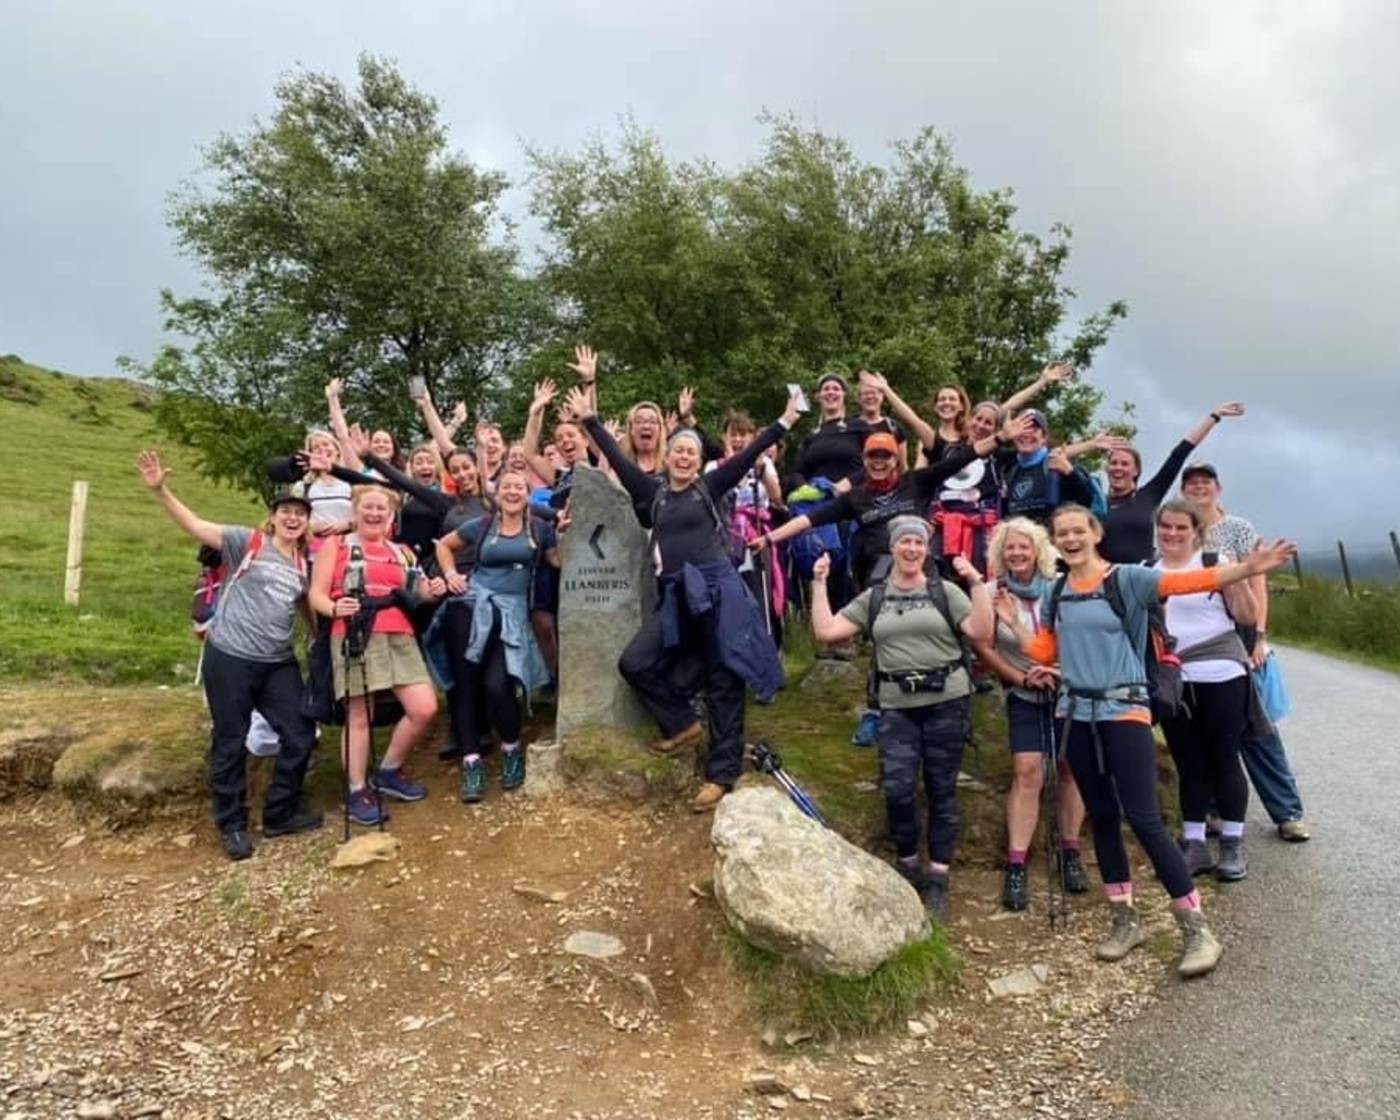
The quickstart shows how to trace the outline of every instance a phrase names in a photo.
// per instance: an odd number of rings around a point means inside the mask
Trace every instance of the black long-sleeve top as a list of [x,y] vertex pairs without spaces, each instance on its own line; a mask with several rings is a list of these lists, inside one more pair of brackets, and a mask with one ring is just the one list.
[[[687,563],[700,564],[728,560],[727,551],[709,507],[714,506],[741,481],[765,450],[780,440],[788,429],[779,421],[760,432],[743,451],[729,458],[682,490],[670,490],[661,505],[655,526],[651,520],[658,493],[669,481],[647,473],[630,460],[596,417],[588,417],[582,425],[608,461],[631,498],[638,521],[644,527],[652,530],[664,573],[676,572]],[[701,486],[708,492],[710,502],[698,491]]]
[[1155,533],[1155,511],[1165,498],[1195,445],[1184,439],[1177,444],[1151,479],[1125,498],[1108,497],[1109,510],[1103,519],[1105,535],[1099,547],[1100,554],[1111,562],[1121,564],[1137,564],[1151,559],[1154,551]]

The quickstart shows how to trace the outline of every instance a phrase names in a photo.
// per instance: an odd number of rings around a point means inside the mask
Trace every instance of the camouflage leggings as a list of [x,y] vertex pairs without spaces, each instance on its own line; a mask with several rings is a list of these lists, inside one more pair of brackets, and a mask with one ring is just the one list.
[[970,700],[966,697],[915,708],[888,709],[881,712],[878,733],[881,790],[885,798],[890,832],[900,858],[918,854],[919,834],[917,795],[919,775],[922,768],[928,815],[928,849],[931,862],[943,864],[951,863],[958,829],[956,783],[969,730]]

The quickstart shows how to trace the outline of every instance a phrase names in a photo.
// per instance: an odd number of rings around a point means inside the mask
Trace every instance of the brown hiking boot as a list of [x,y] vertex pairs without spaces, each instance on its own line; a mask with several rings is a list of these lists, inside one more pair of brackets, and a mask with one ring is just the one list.
[[696,813],[702,813],[712,811],[728,791],[724,786],[712,782],[708,782],[703,785],[690,804],[691,810]]
[[1207,974],[1215,968],[1223,952],[1222,946],[1207,925],[1203,913],[1199,910],[1179,910],[1176,915],[1183,937],[1183,952],[1178,967],[1178,973],[1183,979]]
[[675,754],[687,746],[700,744],[705,739],[705,729],[698,720],[671,738],[663,738],[651,744],[650,749],[652,753],[668,757]]
[[1096,955],[1101,961],[1119,961],[1147,939],[1147,935],[1140,925],[1137,912],[1130,902],[1110,902],[1111,917],[1112,925],[1109,937],[1096,948]]
[[1304,821],[1302,819],[1284,822],[1278,826],[1278,834],[1283,840],[1295,843],[1307,842],[1310,838],[1310,832]]

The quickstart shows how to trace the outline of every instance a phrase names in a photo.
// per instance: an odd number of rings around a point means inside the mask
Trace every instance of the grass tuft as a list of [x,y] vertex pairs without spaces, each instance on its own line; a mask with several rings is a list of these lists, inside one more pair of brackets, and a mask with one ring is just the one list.
[[1269,629],[1279,639],[1351,658],[1394,671],[1400,671],[1400,589],[1360,585],[1356,598],[1348,596],[1343,584],[1315,578],[1305,578],[1295,590],[1283,591],[1289,584],[1282,583],[1270,600]]
[[733,967],[746,979],[753,1011],[760,1020],[784,1030],[809,1031],[821,1038],[868,1035],[904,1021],[932,1000],[946,994],[956,980],[961,963],[936,925],[925,939],[910,943],[866,978],[852,978],[816,973],[779,955],[754,947],[733,930],[728,931],[727,950]]

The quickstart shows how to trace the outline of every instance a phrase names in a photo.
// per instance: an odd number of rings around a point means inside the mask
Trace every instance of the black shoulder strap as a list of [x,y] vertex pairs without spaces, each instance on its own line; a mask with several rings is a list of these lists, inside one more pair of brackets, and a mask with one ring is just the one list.
[[[698,491],[702,502],[711,518],[717,536],[727,547],[725,521],[721,516],[713,496],[701,478],[697,478],[691,486]],[[668,482],[663,477],[660,481],[651,506],[652,534],[656,532],[658,518],[671,490]]]
[[1126,617],[1126,607],[1118,577],[1118,568],[1115,564],[1105,575],[1103,585],[1103,594],[1114,614],[1121,623]]
[[1057,579],[1051,593],[1051,608],[1049,626],[1050,630],[1057,630],[1061,600],[1064,593],[1068,578],[1068,573],[1062,573]]
[[873,628],[876,620],[882,608],[886,595],[887,587],[886,582],[882,581],[873,585],[870,590],[870,597],[867,614],[867,623],[865,629],[867,637],[873,639]]
[[927,580],[926,591],[930,600],[941,614],[955,639],[962,644],[962,635],[952,616],[951,607],[941,578],[936,575]]

